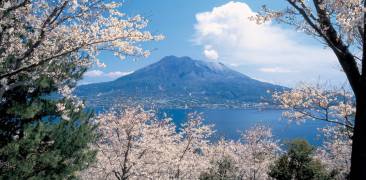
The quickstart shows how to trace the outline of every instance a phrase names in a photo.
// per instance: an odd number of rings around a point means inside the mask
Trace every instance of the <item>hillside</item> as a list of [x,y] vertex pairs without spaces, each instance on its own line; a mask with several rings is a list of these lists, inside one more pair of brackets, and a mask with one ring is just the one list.
[[271,97],[266,91],[271,91],[284,89],[284,87],[255,80],[245,75],[231,69],[221,63],[194,60],[188,57],[184,57],[166,56],[158,62],[136,71],[129,75],[120,78],[114,81],[80,86],[77,90],[77,95],[88,99],[89,105],[98,106],[109,106],[115,103],[135,103],[142,104],[151,103],[159,106],[180,107],[185,106],[201,107],[213,106],[211,107],[222,106],[241,106],[244,104],[258,103]]

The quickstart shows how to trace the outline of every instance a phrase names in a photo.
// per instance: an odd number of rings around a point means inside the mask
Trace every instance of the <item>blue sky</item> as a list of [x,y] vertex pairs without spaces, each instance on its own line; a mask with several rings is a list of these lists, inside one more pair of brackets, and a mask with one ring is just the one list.
[[156,34],[162,34],[167,37],[163,41],[143,43],[143,47],[153,50],[150,57],[137,59],[129,58],[122,61],[110,54],[102,53],[100,59],[107,64],[107,68],[93,68],[85,76],[81,83],[92,83],[112,80],[120,76],[127,74],[147,65],[156,62],[165,56],[171,55],[182,56],[189,56],[195,59],[210,61],[219,61],[240,72],[259,80],[265,81],[288,86],[292,86],[301,81],[315,82],[319,79],[335,82],[345,82],[344,77],[340,71],[335,58],[329,50],[323,48],[320,43],[305,35],[282,25],[274,24],[267,24],[263,28],[249,22],[247,17],[259,10],[262,4],[266,4],[274,9],[284,7],[284,1],[260,0],[229,1],[223,0],[125,0],[124,5],[121,10],[131,16],[139,14],[149,19],[150,23],[147,30]]

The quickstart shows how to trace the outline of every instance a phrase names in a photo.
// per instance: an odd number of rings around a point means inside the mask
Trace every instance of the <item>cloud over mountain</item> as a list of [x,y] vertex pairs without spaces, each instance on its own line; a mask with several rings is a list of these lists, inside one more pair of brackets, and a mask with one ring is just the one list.
[[94,78],[97,77],[101,77],[116,78],[124,76],[132,73],[134,71],[126,72],[119,71],[107,72],[107,73],[100,70],[90,70],[92,71],[88,71],[83,75],[86,77]]
[[243,70],[239,68],[251,69],[253,71],[250,75],[258,78],[265,79],[269,81],[283,81],[283,74],[287,74],[290,78],[286,80],[300,81],[304,73],[309,73],[309,77],[316,79],[320,77],[327,79],[339,77],[343,77],[341,72],[337,68],[336,58],[330,50],[310,44],[300,33],[283,27],[277,26],[270,23],[259,25],[248,18],[256,14],[248,5],[242,2],[231,2],[214,8],[210,11],[196,14],[196,18],[197,22],[194,27],[196,32],[194,39],[195,43],[203,47],[203,53],[208,60],[217,59],[227,64],[236,64],[238,70]]

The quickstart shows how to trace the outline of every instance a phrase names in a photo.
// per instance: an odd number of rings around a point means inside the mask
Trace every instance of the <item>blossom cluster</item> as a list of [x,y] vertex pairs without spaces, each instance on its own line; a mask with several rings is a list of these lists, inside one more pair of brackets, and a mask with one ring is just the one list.
[[353,94],[349,92],[344,88],[335,88],[331,89],[322,87],[322,85],[316,85],[302,84],[297,87],[293,89],[282,92],[274,92],[273,95],[274,100],[282,107],[287,110],[282,114],[290,120],[295,120],[299,122],[307,120],[319,120],[328,122],[343,126],[347,129],[353,130],[354,118],[356,109],[355,106],[355,100]]
[[[27,88],[30,93],[34,91],[36,84],[41,78],[48,77],[60,90],[60,94],[64,96],[68,102],[74,102],[75,106],[80,106],[81,101],[74,97],[71,92],[65,92],[69,85],[76,85],[76,82],[69,82],[74,79],[62,68],[54,68],[57,67],[74,67],[75,71],[80,71],[94,65],[102,67],[106,65],[98,59],[98,55],[102,52],[111,52],[122,60],[129,56],[140,56],[145,57],[149,55],[149,51],[142,48],[140,44],[147,41],[157,41],[163,39],[163,35],[154,35],[147,31],[148,20],[138,15],[130,17],[120,11],[123,3],[104,0],[34,0],[36,1],[24,0],[17,1],[11,0],[0,1],[0,102],[7,102],[6,94],[12,90],[21,86]],[[66,105],[66,101],[63,105],[59,104],[59,110]]]
[[97,119],[99,126],[98,131],[102,137],[94,147],[99,151],[97,158],[97,163],[80,175],[85,179],[130,179],[198,179],[202,173],[207,172],[212,168],[216,168],[214,162],[227,158],[232,159],[232,165],[236,168],[235,176],[244,179],[268,179],[267,172],[270,164],[274,161],[280,150],[278,141],[274,139],[270,129],[259,125],[243,133],[241,139],[237,141],[230,141],[222,139],[217,142],[212,142],[213,126],[203,124],[203,119],[201,115],[197,113],[192,113],[187,116],[188,120],[179,127],[176,127],[170,118],[158,119],[154,111],[146,111],[139,107],[135,108],[127,107],[118,113],[112,112],[100,115]]
[[250,18],[260,24],[268,22],[273,20],[293,26],[299,31],[305,32],[326,43],[331,47],[335,45],[328,42],[330,41],[329,30],[334,32],[337,37],[333,37],[338,39],[338,42],[341,42],[353,47],[355,47],[350,49],[362,49],[362,36],[364,29],[364,18],[365,8],[362,0],[324,0],[320,1],[298,0],[283,0],[288,2],[289,6],[279,10],[270,9],[264,5],[261,12]]
[[287,91],[273,93],[274,99],[285,109],[283,116],[291,121],[302,122],[309,120],[314,120],[328,122],[328,126],[319,129],[320,134],[324,140],[323,145],[318,148],[316,157],[325,164],[327,168],[339,172],[337,179],[345,179],[349,173],[351,156],[354,119],[356,110],[355,105],[355,100],[353,94],[348,92],[345,88],[325,88],[325,85],[315,85],[303,84],[295,88]]

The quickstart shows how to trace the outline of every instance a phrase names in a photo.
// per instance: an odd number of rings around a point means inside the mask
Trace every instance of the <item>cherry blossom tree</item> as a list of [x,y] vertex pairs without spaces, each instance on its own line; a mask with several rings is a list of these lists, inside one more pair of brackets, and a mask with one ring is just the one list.
[[342,126],[346,131],[344,132],[353,132],[354,126],[354,119],[356,110],[355,105],[354,97],[352,93],[341,87],[327,88],[325,84],[320,84],[314,85],[303,83],[298,86],[292,89],[281,92],[273,92],[273,100],[286,110],[283,114],[285,118],[291,120],[289,121],[302,122],[308,120],[314,120],[323,121],[337,125]]
[[3,0],[0,3],[0,163],[0,179],[48,179],[71,178],[75,176],[75,172],[86,168],[88,163],[93,160],[95,153],[89,149],[89,144],[95,140],[94,126],[90,124],[91,113],[86,111],[82,102],[72,92],[77,83],[81,79],[84,72],[91,66],[106,66],[98,57],[99,53],[104,51],[111,52],[122,60],[127,56],[148,56],[150,52],[140,47],[141,42],[160,40],[163,36],[152,34],[145,29],[149,21],[138,15],[130,17],[120,11],[123,4],[105,0]]
[[253,18],[259,23],[262,23],[274,19],[282,23],[285,23],[293,26],[297,29],[301,30],[319,40],[332,50],[336,56],[342,68],[355,95],[356,103],[356,109],[352,150],[351,179],[366,179],[366,173],[363,169],[366,158],[366,146],[363,144],[366,139],[366,47],[366,34],[365,30],[366,22],[365,13],[366,1],[360,0],[314,0],[310,1],[304,0],[284,0],[289,5],[285,8],[280,10],[272,10],[265,6],[263,7],[263,11]]
[[211,166],[208,171],[209,172],[202,172],[202,173],[199,178],[201,180],[220,179],[242,179],[236,175],[237,169],[234,165],[233,160],[228,157],[221,157],[223,158],[211,162]]
[[[151,178],[157,175],[160,177],[165,171],[169,171],[166,165],[172,163],[165,160],[170,158],[168,152],[170,147],[174,144],[174,135],[177,139],[175,132],[175,127],[170,125],[169,118],[159,122],[155,119],[153,112],[144,111],[142,108],[125,108],[120,114],[113,112],[98,116],[97,121],[99,125],[98,131],[101,137],[95,147],[100,151],[97,155],[97,164],[93,165],[85,174],[85,179],[134,179],[140,177]],[[166,154],[165,158],[157,158],[162,156]]]
[[267,127],[263,126],[257,125],[248,130],[242,135],[242,139],[244,146],[243,152],[241,152],[242,164],[246,169],[244,174],[244,179],[267,179],[267,172],[271,163],[275,160],[277,156],[280,151],[280,149],[278,141],[274,139],[271,129]]
[[[232,175],[239,179],[268,179],[267,172],[271,163],[275,161],[277,156],[280,152],[280,146],[277,140],[273,136],[271,131],[268,127],[257,125],[248,130],[243,133],[240,140],[236,141],[227,141],[223,139],[216,143],[211,146],[211,151],[208,157],[210,161],[214,163],[229,159],[232,164],[235,173],[236,174]],[[215,169],[219,168],[214,166],[213,168]]]
[[349,174],[350,166],[352,141],[354,126],[354,119],[356,110],[354,97],[352,93],[341,87],[327,88],[325,84],[310,85],[303,83],[297,87],[283,92],[275,92],[273,95],[274,100],[279,103],[281,107],[286,109],[283,115],[286,119],[300,123],[311,120],[322,121],[329,123],[329,126],[318,129],[324,139],[322,146],[318,147],[317,152],[317,158],[325,164],[329,171],[337,171],[339,175],[339,179],[345,179]]
[[346,179],[349,177],[351,162],[352,139],[348,136],[353,135],[348,132],[343,132],[346,130],[341,126],[328,126],[320,129],[324,137],[324,141],[322,146],[318,147],[316,151],[315,157],[323,163],[328,171],[329,172],[333,172],[336,174],[335,178],[340,179]]
[[[109,113],[99,115],[96,120],[99,124],[98,131],[101,137],[94,148],[98,150],[97,158],[97,162],[88,169],[79,175],[85,179],[199,179],[204,174],[214,174],[218,171],[222,170],[221,162],[231,162],[229,167],[235,169],[230,176],[236,177],[240,179],[268,179],[267,172],[270,164],[274,162],[280,150],[278,141],[274,139],[269,128],[262,126],[256,126],[242,134],[242,140],[234,141],[230,141],[222,140],[215,142],[210,138],[213,133],[212,125],[205,125],[201,114],[197,113],[192,113],[188,114],[186,122],[182,124],[180,128],[176,127],[170,118],[166,118],[159,119],[154,111],[147,111],[140,107],[126,107],[119,111],[113,111]],[[227,161],[225,159],[231,159]]]
[[[98,54],[103,51],[111,52],[122,60],[127,56],[149,56],[149,51],[145,50],[138,46],[138,43],[146,41],[159,40],[164,37],[160,35],[155,36],[143,29],[147,26],[148,21],[139,15],[129,17],[118,9],[123,3],[100,0],[58,0],[54,1],[40,0],[35,1],[25,0],[18,1],[10,0],[0,2],[0,79],[1,83],[0,90],[0,98],[3,102],[8,100],[4,96],[7,92],[12,90],[17,87],[27,85],[31,87],[32,83],[43,74],[53,77],[59,75],[60,71],[51,71],[47,64],[67,62],[73,64],[77,67],[88,67],[92,64],[96,64],[100,66],[106,65],[98,59]],[[60,87],[60,91],[65,92],[69,88],[63,87],[62,82],[57,82]],[[20,77],[24,75],[30,77],[33,81],[24,81]]]
[[190,179],[198,177],[202,171],[206,170],[208,162],[208,160],[205,155],[210,147],[209,146],[209,137],[213,134],[212,125],[204,125],[202,115],[195,113],[189,113],[186,122],[182,124],[182,127],[179,133],[180,139],[179,146],[177,146],[178,154],[178,160],[176,166],[176,172],[174,178],[182,179]]
[[101,138],[95,147],[99,152],[97,156],[97,163],[80,175],[86,179],[165,179],[177,178],[178,179],[196,179],[202,171],[207,168],[208,160],[204,155],[208,145],[208,138],[212,133],[211,126],[203,125],[201,116],[197,114],[189,114],[187,121],[179,132],[176,131],[176,126],[172,123],[170,118],[158,119],[153,111],[145,111],[140,107],[136,108],[128,107],[118,113],[114,112],[109,113],[98,116],[97,121],[100,124],[98,130],[100,134]]

